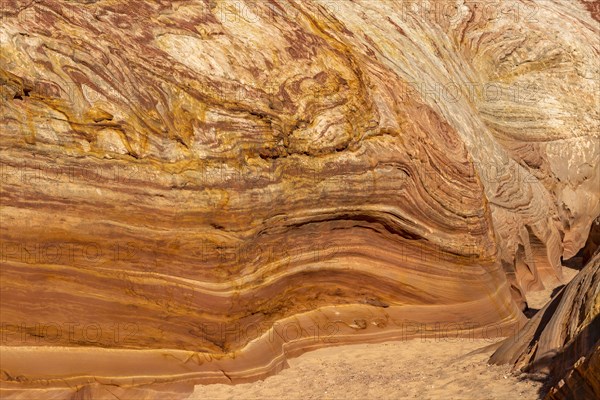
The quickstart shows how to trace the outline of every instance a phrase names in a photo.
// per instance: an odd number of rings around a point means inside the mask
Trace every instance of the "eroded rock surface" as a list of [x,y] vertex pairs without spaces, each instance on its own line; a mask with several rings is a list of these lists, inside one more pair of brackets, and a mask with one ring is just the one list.
[[514,336],[505,340],[501,347],[490,358],[491,362],[497,364],[507,363],[526,372],[541,372],[549,375],[551,389],[546,395],[545,399],[584,399],[600,397],[600,310],[600,250],[595,255],[576,277]]
[[527,291],[561,278],[561,260],[574,256],[584,246],[592,221],[600,214],[598,162],[600,33],[593,4],[568,0],[515,2],[507,11],[502,3],[361,1],[91,1],[3,1],[1,29],[2,126],[0,148],[2,167],[2,276],[2,392],[18,398],[44,393],[108,396],[112,393],[151,397],[162,390],[182,394],[198,382],[247,382],[283,369],[286,358],[316,347],[352,342],[410,338],[422,335],[509,335],[522,323]]

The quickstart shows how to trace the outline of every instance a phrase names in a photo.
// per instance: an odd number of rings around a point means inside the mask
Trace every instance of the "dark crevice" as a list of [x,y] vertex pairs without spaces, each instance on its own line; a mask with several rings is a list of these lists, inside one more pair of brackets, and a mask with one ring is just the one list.
[[175,137],[175,141],[177,142],[187,149],[189,149],[189,147],[187,143],[181,138],[179,137]]
[[529,307],[526,302],[525,310],[523,310],[523,314],[529,319],[530,319],[537,314],[540,310],[541,309],[531,308]]
[[23,97],[30,97],[30,92],[33,90],[28,88],[23,88],[22,92],[20,93],[16,93],[13,97],[14,100],[23,100]]
[[365,214],[357,214],[343,213],[338,215],[327,215],[320,218],[304,222],[295,223],[291,226],[298,228],[305,225],[316,223],[340,221],[357,221],[380,225],[391,234],[398,235],[410,240],[418,240],[423,238],[416,234],[407,231],[396,225],[391,223],[384,218]]
[[597,250],[600,246],[600,217],[597,217],[592,223],[589,230],[585,244],[573,257],[562,261],[562,265],[578,270],[580,270],[590,261]]

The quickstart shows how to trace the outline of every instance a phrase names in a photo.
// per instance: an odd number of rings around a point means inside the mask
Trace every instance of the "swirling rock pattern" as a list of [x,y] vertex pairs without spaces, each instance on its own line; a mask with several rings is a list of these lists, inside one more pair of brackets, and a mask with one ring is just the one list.
[[584,246],[591,223],[599,214],[599,47],[596,3],[565,0],[499,2],[301,1],[3,1],[0,37],[2,94],[2,282],[2,393],[17,398],[35,395],[158,396],[166,391],[175,396],[202,382],[238,382],[261,378],[284,367],[286,358],[318,346],[432,335],[508,335],[522,322],[527,292],[561,276],[561,258],[572,257]]

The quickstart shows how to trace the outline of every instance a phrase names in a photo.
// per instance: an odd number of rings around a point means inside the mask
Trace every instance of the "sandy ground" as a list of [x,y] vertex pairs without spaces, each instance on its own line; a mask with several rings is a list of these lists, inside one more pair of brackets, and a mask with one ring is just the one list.
[[[235,385],[216,384],[197,387],[189,400],[233,399],[325,399],[363,400],[376,399],[444,399],[477,400],[492,399],[497,400],[540,399],[541,382],[523,374],[512,374],[507,366],[491,366],[486,362],[500,339],[465,339],[449,341],[438,341],[434,339],[415,339],[410,341],[369,344],[347,345],[322,349],[307,353],[289,361],[290,368],[284,370],[279,374],[254,383]],[[543,307],[553,292],[552,288],[528,294],[528,302],[533,312]],[[578,271],[565,268],[565,279],[570,280]]]
[[472,351],[490,345],[492,341],[483,339],[458,341],[453,343],[417,339],[408,341],[371,344],[349,345],[322,349],[307,353],[289,361],[290,367],[279,374],[258,382],[233,386],[221,384],[198,386],[190,399],[371,399],[490,399],[537,399],[541,383],[513,376],[507,366],[489,366],[486,362],[493,349],[479,354],[465,355]]

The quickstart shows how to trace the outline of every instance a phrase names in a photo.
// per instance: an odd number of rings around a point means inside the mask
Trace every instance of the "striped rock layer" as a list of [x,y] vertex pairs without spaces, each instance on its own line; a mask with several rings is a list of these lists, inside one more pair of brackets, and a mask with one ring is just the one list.
[[600,397],[600,250],[595,255],[572,281],[550,302],[538,313],[515,335],[505,340],[491,357],[489,362],[497,364],[511,364],[513,368],[528,372],[541,372],[549,375],[548,385],[550,389],[544,398],[549,400],[568,399],[591,399]]
[[507,336],[523,323],[527,292],[561,279],[561,259],[573,258],[585,244],[593,220],[599,215],[600,50],[597,3],[566,0],[513,1],[292,1],[43,1],[3,1],[0,35],[1,124],[1,356],[0,394],[16,398],[92,398],[184,396],[197,383],[245,381],[262,378],[286,366],[286,358],[320,346],[430,336],[441,338]]

